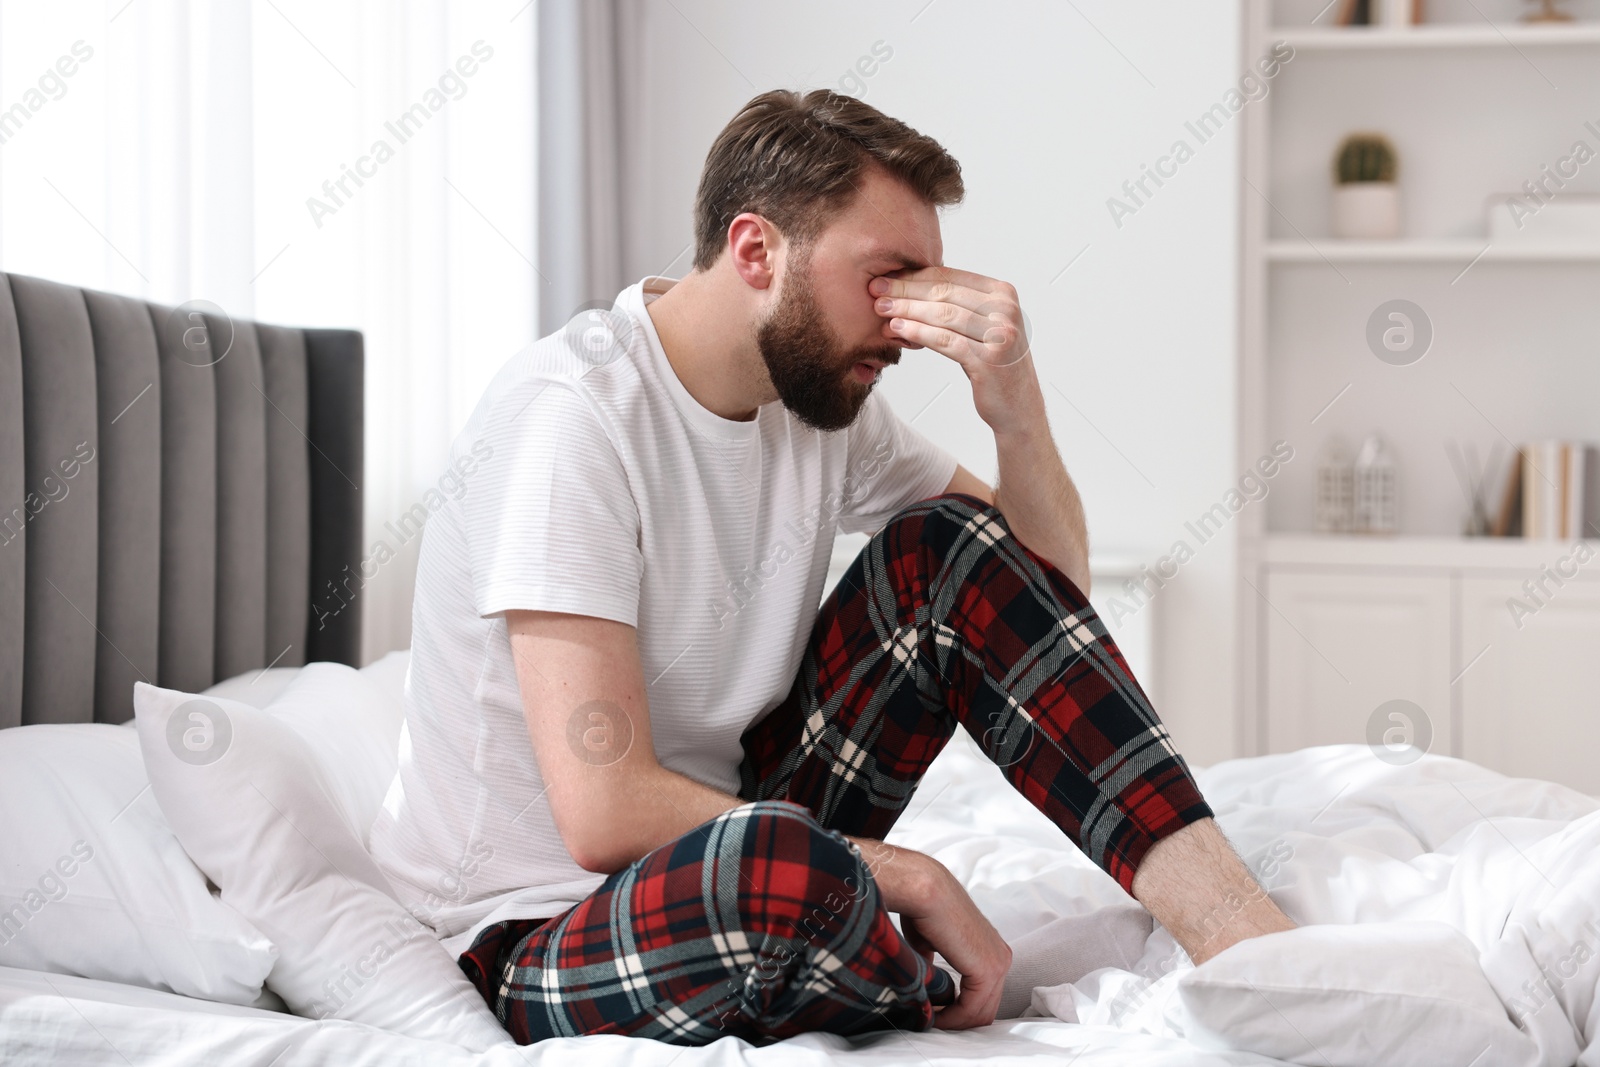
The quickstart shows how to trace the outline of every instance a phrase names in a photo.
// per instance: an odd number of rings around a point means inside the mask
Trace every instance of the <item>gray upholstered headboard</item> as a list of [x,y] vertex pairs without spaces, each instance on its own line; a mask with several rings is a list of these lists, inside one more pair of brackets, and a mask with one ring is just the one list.
[[0,272],[0,728],[33,723],[122,722],[131,716],[135,680],[192,692],[247,670],[325,660],[357,664],[361,606],[351,587],[360,564],[364,345],[360,332],[267,326],[229,318],[214,307],[172,307]]

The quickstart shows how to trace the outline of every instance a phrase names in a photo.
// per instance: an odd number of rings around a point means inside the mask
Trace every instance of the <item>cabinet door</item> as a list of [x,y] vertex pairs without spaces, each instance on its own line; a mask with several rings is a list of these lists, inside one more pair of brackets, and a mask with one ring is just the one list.
[[[1600,582],[1585,574],[1558,587],[1548,583],[1539,607],[1522,589],[1525,575],[1463,579],[1461,663],[1467,668],[1457,684],[1463,708],[1463,756],[1508,775],[1556,781],[1591,794],[1600,794]],[[1512,614],[1511,598],[1534,610],[1529,614]]]
[[1450,754],[1452,744],[1449,685],[1451,656],[1450,579],[1446,576],[1301,572],[1271,570],[1256,600],[1265,647],[1266,752],[1287,751],[1312,745],[1368,742],[1369,721],[1380,721],[1379,737],[1401,722],[1378,710],[1392,699],[1415,703],[1426,720],[1408,723],[1412,733],[1403,736],[1421,745],[1427,733],[1427,751]]

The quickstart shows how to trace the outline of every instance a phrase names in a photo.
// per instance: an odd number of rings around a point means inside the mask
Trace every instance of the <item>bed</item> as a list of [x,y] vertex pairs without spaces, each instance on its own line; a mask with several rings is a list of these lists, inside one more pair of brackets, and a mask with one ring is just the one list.
[[[1025,1014],[970,1032],[813,1035],[761,1048],[731,1038],[694,1050],[606,1035],[515,1046],[449,983],[453,962],[431,938],[404,937],[370,969],[336,947],[354,913],[385,905],[360,851],[364,823],[381,800],[403,726],[406,652],[358,669],[362,338],[349,331],[298,330],[230,320],[216,308],[166,308],[18,276],[0,278],[0,488],[25,511],[0,559],[0,903],[0,1035],[0,1060],[8,1064],[280,1063],[489,1064],[622,1061],[688,1067],[725,1063],[1018,1064],[1600,1064],[1600,800],[1546,782],[1511,779],[1458,759],[1336,746],[1228,762],[1196,770],[1224,828],[1268,891],[1303,928],[1228,951],[1197,969],[1158,926],[1131,924],[1127,897],[1009,787],[963,732],[938,759],[889,840],[930,853],[952,868],[1018,952]],[[308,870],[289,887],[258,884],[303,837]],[[1135,930],[1087,959],[1085,930]],[[256,778],[227,777],[253,758]]]

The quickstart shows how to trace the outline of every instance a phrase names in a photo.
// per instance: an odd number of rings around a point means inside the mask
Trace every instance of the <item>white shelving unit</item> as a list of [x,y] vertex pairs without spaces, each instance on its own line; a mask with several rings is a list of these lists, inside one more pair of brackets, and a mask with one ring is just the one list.
[[1267,242],[1262,252],[1268,261],[1286,263],[1311,263],[1322,261],[1339,263],[1432,262],[1468,265],[1477,262],[1583,262],[1600,261],[1600,245],[1590,246],[1519,243],[1493,244],[1488,239],[1474,240],[1400,240],[1383,242],[1330,239],[1321,240],[1275,240]]
[[1600,43],[1600,25],[1588,24],[1549,26],[1488,22],[1477,24],[1420,25],[1404,29],[1373,27],[1321,27],[1284,29],[1273,38],[1284,40],[1298,50],[1315,51],[1351,51],[1385,49],[1414,49],[1533,48],[1579,46]]
[[[1243,106],[1241,121],[1239,470],[1249,469],[1281,439],[1296,449],[1261,506],[1239,515],[1238,751],[1248,754],[1318,743],[1366,741],[1370,717],[1389,699],[1411,700],[1428,720],[1432,749],[1600,793],[1600,772],[1575,756],[1600,750],[1600,540],[1582,543],[1591,563],[1573,564],[1574,544],[1455,536],[1467,505],[1443,448],[1450,439],[1503,450],[1537,437],[1600,438],[1600,247],[1489,240],[1485,204],[1539,178],[1581,138],[1600,152],[1600,137],[1586,128],[1600,94],[1600,8],[1581,0],[1583,22],[1564,26],[1518,25],[1516,3],[1488,0],[1460,9],[1429,1],[1457,22],[1400,29],[1286,25],[1304,14],[1287,0],[1244,0],[1243,67],[1284,41],[1295,49],[1262,97]],[[1397,451],[1401,488],[1401,534],[1390,539],[1312,534],[1315,469],[1331,436],[1353,448],[1370,432],[1381,432]],[[1377,129],[1389,135],[1399,154],[1404,235],[1393,241],[1346,241],[1330,237],[1331,159],[1344,133]],[[1405,368],[1384,364],[1366,347],[1366,321],[1379,305],[1397,297],[1417,302],[1430,315],[1433,345],[1421,360]],[[1566,191],[1600,192],[1600,158],[1571,178]],[[1506,722],[1537,731],[1546,744],[1512,742]],[[1548,568],[1563,566],[1574,574],[1555,583]],[[1535,607],[1530,615],[1511,610],[1514,599]]]

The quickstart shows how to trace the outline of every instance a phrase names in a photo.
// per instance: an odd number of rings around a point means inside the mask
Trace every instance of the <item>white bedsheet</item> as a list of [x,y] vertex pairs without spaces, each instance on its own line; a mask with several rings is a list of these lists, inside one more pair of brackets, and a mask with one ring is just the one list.
[[[1301,923],[1347,923],[1427,918],[1450,923],[1475,943],[1493,986],[1538,1045],[1545,1064],[1598,1064],[1596,991],[1600,951],[1600,801],[1552,784],[1505,778],[1461,761],[1429,756],[1408,767],[1389,766],[1363,746],[1339,746],[1221,764],[1198,773],[1225,829],[1280,904]],[[0,968],[0,1063],[140,1064],[152,1063],[525,1064],[622,1061],[661,1065],[867,1063],[880,1067],[979,1061],[1006,1064],[1270,1064],[1278,1061],[1243,1053],[1202,1053],[1184,1040],[1172,986],[1189,965],[1158,926],[1143,963],[1129,971],[1103,970],[1071,987],[1037,991],[1034,1005],[1085,1020],[1087,1026],[1048,1017],[1012,1020],[967,1033],[885,1033],[852,1040],[816,1034],[760,1049],[732,1038],[691,1050],[622,1038],[596,1037],[503,1047],[475,1055],[350,1023],[313,1021],[89,980]],[[934,854],[962,879],[1003,935],[1013,938],[1054,918],[1127,901],[1117,886],[1082,857],[1051,824],[1016,795],[962,733],[937,762],[890,840]]]

